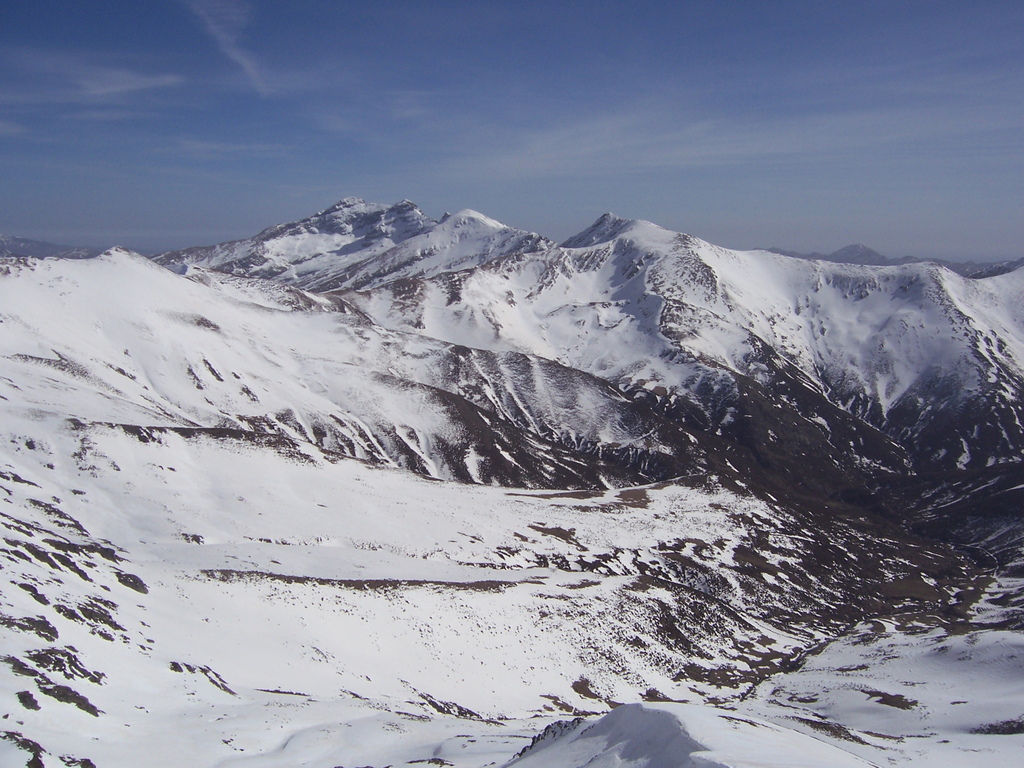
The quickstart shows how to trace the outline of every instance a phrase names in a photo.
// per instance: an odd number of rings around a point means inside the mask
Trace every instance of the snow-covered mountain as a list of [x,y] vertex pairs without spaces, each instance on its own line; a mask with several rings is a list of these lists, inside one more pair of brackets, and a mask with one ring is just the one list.
[[346,198],[330,208],[298,222],[271,227],[252,238],[218,245],[165,253],[154,257],[155,262],[173,268],[197,265],[240,276],[268,278],[309,290],[325,291],[341,287],[367,287],[406,277],[427,277],[460,269],[477,267],[505,254],[530,252],[550,247],[552,243],[539,235],[509,228],[475,211],[465,210],[435,221],[426,216],[408,200],[389,207],[355,198]]
[[[72,418],[156,429],[232,430],[312,444],[335,454],[410,469],[438,479],[522,487],[584,488],[629,485],[708,469],[705,451],[686,430],[634,403],[594,376],[523,354],[488,352],[382,329],[346,303],[266,282],[241,279],[192,268],[184,278],[127,251],[111,251],[97,259],[77,262],[8,262],[5,309],[12,323],[5,337],[9,358],[23,367],[17,381],[36,368],[50,373],[24,400],[25,407],[44,405],[75,391],[62,406]],[[61,284],[62,316],[51,319],[51,305],[37,296]]]
[[721,249],[689,236],[609,215],[561,245],[466,211],[433,222],[409,202],[383,207],[350,198],[306,220],[267,229],[254,239],[149,258],[115,249],[93,259],[0,259],[0,697],[6,705],[0,745],[2,765],[159,766],[580,766],[975,765],[1016,766],[1024,740],[1019,665],[1024,608],[1020,441],[1021,279],[1014,271],[973,281],[934,265],[867,267]]
[[633,397],[644,397],[663,411],[683,411],[686,424],[724,434],[763,454],[773,451],[800,456],[799,446],[785,444],[788,435],[749,436],[758,426],[746,424],[753,399],[762,398],[777,408],[788,402],[797,406],[790,437],[824,444],[815,449],[892,467],[894,459],[846,423],[855,436],[834,433],[841,419],[824,404],[824,400],[889,438],[920,470],[943,470],[1017,461],[1024,450],[1021,392],[1024,387],[1024,269],[973,280],[932,264],[875,267],[798,260],[763,251],[733,252],[650,224],[605,216],[581,234],[546,252],[509,256],[480,269],[388,285],[346,296],[381,324],[482,348],[528,352],[607,379]]
[[893,258],[888,257],[861,243],[847,245],[829,254],[814,252],[809,254],[777,248],[769,248],[768,251],[781,255],[808,260],[827,261],[839,263],[880,266],[892,266],[920,261],[911,257]]
[[1015,270],[1024,265],[1024,259],[1000,262],[954,261],[939,259],[926,259],[907,256],[896,258],[886,256],[862,244],[851,244],[828,254],[814,253],[803,253],[774,247],[767,250],[773,253],[807,260],[826,261],[837,263],[880,266],[895,266],[914,263],[930,263],[942,266],[965,277],[978,278],[991,276]]

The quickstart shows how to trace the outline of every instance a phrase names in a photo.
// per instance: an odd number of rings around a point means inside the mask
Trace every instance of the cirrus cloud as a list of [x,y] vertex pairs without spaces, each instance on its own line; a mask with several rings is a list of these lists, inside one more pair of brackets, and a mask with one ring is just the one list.
[[186,7],[202,21],[207,32],[213,39],[223,54],[241,68],[255,90],[262,95],[268,95],[271,91],[257,59],[241,46],[241,37],[251,15],[251,6],[243,0],[186,0]]

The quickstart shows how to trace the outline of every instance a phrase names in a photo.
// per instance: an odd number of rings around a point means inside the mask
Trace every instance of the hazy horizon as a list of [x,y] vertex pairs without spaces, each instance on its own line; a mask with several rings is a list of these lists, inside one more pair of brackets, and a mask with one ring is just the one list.
[[559,241],[583,229],[605,211],[653,222],[731,248],[773,247],[824,254],[858,242],[892,257],[993,261],[1021,258],[1024,205],[1024,7],[1000,2],[809,3],[646,3],[627,10],[617,3],[382,2],[367,6],[301,1],[286,6],[255,0],[167,0],[159,3],[21,4],[7,11],[0,35],[0,233],[32,239],[104,247],[116,244],[149,253],[248,237],[271,225],[305,217],[348,195],[388,204],[408,197],[433,217],[466,207]]

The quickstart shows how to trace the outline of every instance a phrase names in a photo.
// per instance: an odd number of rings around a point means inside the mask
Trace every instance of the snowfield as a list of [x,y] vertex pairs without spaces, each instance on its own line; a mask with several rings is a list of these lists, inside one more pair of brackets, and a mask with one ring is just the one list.
[[[435,223],[407,202],[389,208],[348,199],[308,220],[268,229],[254,239],[148,259],[116,248],[96,258],[0,258],[0,764],[15,766],[483,767],[777,768],[907,765],[1018,766],[1024,745],[1024,586],[1011,566],[1020,560],[1018,455],[1022,277],[1014,271],[976,281],[934,266],[873,267],[798,260],[767,252],[735,253],[648,224],[607,217],[561,246],[466,210]],[[907,530],[963,509],[952,545]],[[997,490],[1000,515],[979,512]]]
[[[12,714],[7,728],[45,747],[47,754],[91,759],[98,765],[146,765],[384,765],[440,758],[459,766],[506,762],[551,720],[605,711],[616,703],[667,698],[691,702],[673,715],[684,723],[655,719],[643,728],[671,729],[659,738],[695,742],[692,751],[721,765],[786,765],[783,755],[800,754],[804,765],[856,765],[890,755],[928,765],[940,743],[945,765],[971,765],[978,744],[1010,766],[1024,741],[1020,735],[966,735],[972,730],[1020,719],[1019,634],[976,633],[986,644],[943,630],[860,627],[850,638],[820,649],[825,631],[780,625],[770,604],[786,597],[736,563],[750,532],[735,518],[750,515],[772,530],[775,510],[730,492],[666,487],[616,491],[586,499],[444,484],[354,462],[287,456],[257,446],[167,433],[145,442],[116,428],[81,430],[36,413],[7,423],[4,520],[6,661],[2,679]],[[676,536],[717,543],[689,590],[638,574],[641,557],[655,573],[661,544]],[[783,655],[810,648],[818,653],[798,672],[760,679],[749,672],[767,661],[749,650],[760,643]],[[637,706],[613,709],[610,741],[587,737],[586,755],[636,750],[645,739],[620,744],[623,713]],[[563,765],[581,746],[529,755],[529,764]],[[892,702],[911,695],[923,702],[901,722],[893,720]],[[687,765],[682,752],[675,763],[653,754],[629,758],[639,765]],[[776,582],[796,581],[800,567],[779,561]],[[668,607],[682,636],[666,637],[662,616]],[[939,643],[949,644],[941,669],[931,666]],[[837,697],[835,707],[803,692],[808,688]],[[42,432],[52,436],[27,448],[24,435]],[[874,672],[850,673],[866,660]],[[720,700],[722,711],[696,704]],[[767,748],[771,760],[751,760]],[[685,596],[719,596],[704,603]],[[745,747],[729,736],[738,728]]]
[[653,768],[808,768],[827,765],[836,768],[859,768],[873,764],[818,740],[768,722],[699,706],[676,704],[632,704],[620,707],[591,725],[580,723],[574,728],[532,746],[520,757],[510,762],[510,766],[546,768],[553,766],[616,768],[620,766],[645,766]]
[[[641,221],[623,220],[607,215],[560,247],[492,262],[485,267],[417,282],[413,288],[406,282],[344,294],[382,325],[474,347],[530,353],[605,378],[623,389],[692,400],[701,387],[729,388],[737,374],[768,388],[795,369],[799,382],[909,447],[923,467],[960,468],[1018,460],[1022,443],[1020,402],[1024,381],[1024,269],[980,280],[966,278],[946,268],[927,263],[879,267],[799,260],[764,251],[735,252]],[[966,412],[979,414],[959,425]]]

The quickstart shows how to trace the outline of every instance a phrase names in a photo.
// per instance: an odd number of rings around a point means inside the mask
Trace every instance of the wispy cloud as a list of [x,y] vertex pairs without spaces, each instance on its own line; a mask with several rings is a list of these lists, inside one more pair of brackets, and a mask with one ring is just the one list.
[[244,155],[249,156],[275,156],[283,154],[287,151],[287,147],[279,144],[211,141],[186,138],[180,138],[177,143],[178,149],[181,154],[191,158],[202,159],[212,159]]
[[[948,160],[949,152],[1003,153],[1006,136],[1018,132],[1024,99],[1014,96],[1002,78],[995,81],[958,74],[931,74],[912,80],[891,77],[887,82],[876,72],[874,90],[862,96],[847,86],[847,100],[791,100],[775,109],[744,113],[742,98],[724,106],[694,93],[685,98],[640,99],[609,110],[563,116],[517,130],[495,123],[485,126],[468,122],[448,144],[460,148],[449,169],[467,176],[484,173],[499,178],[546,178],[569,175],[592,175],[764,163],[801,163],[807,161],[859,157],[875,161],[882,156],[897,157],[902,161],[928,156]],[[829,92],[821,83],[813,93]],[[933,98],[933,94],[947,94],[943,99]]]
[[223,54],[241,68],[255,90],[262,95],[268,95],[271,91],[261,67],[255,56],[241,46],[242,33],[247,25],[251,14],[251,6],[244,0],[185,0],[187,6],[200,20]]
[[127,97],[145,92],[175,87],[183,83],[183,78],[174,73],[152,73],[97,62],[95,57],[37,49],[8,50],[4,56],[6,67],[18,76],[12,79],[12,85],[0,92],[0,103],[15,104],[45,104],[49,103],[96,104],[121,103]]
[[[495,111],[478,104],[471,112],[466,108],[473,102],[437,90],[415,89],[362,88],[347,85],[334,91],[330,98],[305,99],[302,113],[315,130],[360,141],[365,146],[375,146],[384,151],[394,151],[396,143],[409,144],[416,142],[451,142],[466,151],[481,144],[481,139],[498,133],[489,121],[495,121]],[[479,116],[483,113],[489,115],[484,122]]]
[[171,74],[154,75],[107,67],[90,67],[78,74],[78,82],[83,94],[90,96],[110,96],[178,85],[183,81],[179,76]]

